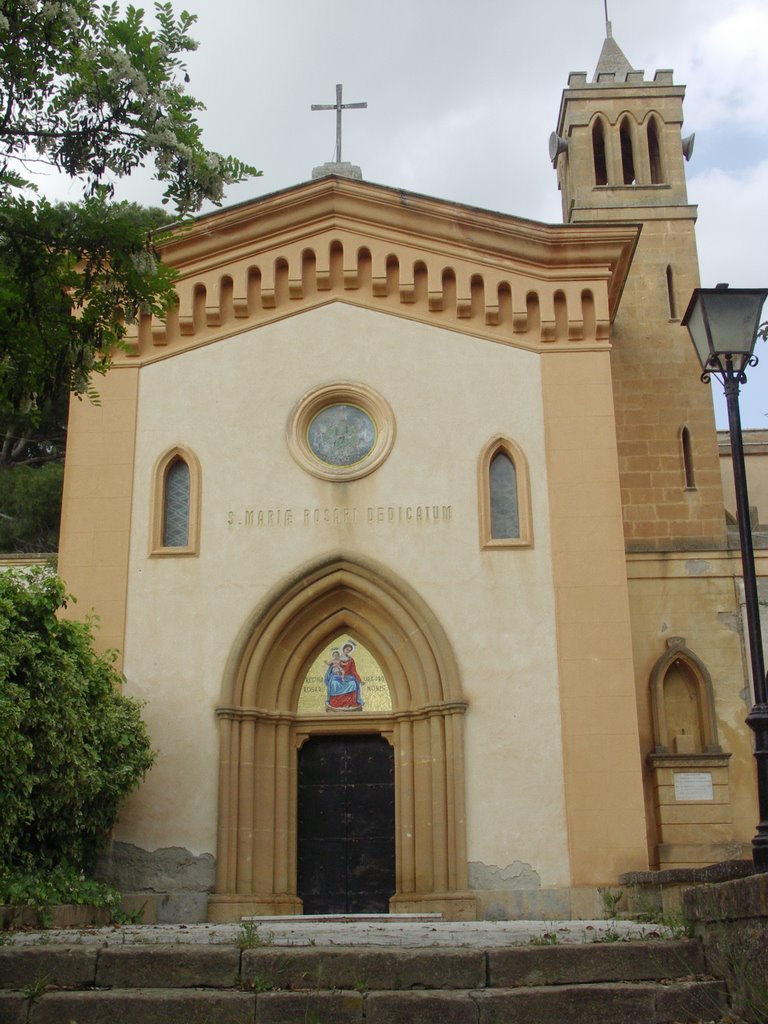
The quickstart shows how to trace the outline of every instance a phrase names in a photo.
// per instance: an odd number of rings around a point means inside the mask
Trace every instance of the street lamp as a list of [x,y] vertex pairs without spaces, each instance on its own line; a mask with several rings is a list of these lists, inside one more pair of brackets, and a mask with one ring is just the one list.
[[681,323],[688,329],[702,367],[702,381],[709,382],[712,373],[722,382],[727,403],[747,618],[748,635],[755,701],[746,721],[754,732],[759,815],[760,819],[752,845],[754,866],[757,871],[768,871],[768,693],[759,616],[759,608],[739,405],[739,385],[746,382],[746,367],[757,365],[757,357],[753,354],[762,308],[768,295],[768,289],[729,289],[728,284],[720,284],[714,289],[695,289]]

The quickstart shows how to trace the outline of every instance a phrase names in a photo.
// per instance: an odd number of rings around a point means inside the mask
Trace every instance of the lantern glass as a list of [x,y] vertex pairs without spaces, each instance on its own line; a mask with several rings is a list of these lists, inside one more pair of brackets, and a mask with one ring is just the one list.
[[726,356],[730,355],[735,369],[739,371],[746,367],[753,353],[762,308],[768,293],[767,289],[730,289],[725,286],[714,289],[698,289],[694,291],[691,301],[682,321],[682,325],[687,327],[703,369],[707,369],[719,362],[724,362]]

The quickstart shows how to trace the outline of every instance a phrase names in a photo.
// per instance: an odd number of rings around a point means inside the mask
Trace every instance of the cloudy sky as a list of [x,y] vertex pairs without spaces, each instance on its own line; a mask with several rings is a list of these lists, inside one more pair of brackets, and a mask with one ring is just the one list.
[[[230,189],[226,202],[241,201],[309,179],[313,166],[334,158],[335,114],[309,111],[312,103],[334,103],[336,82],[344,83],[344,102],[367,101],[368,110],[353,110],[344,115],[343,158],[360,165],[367,180],[548,222],[560,221],[559,193],[547,153],[548,136],[555,127],[561,93],[571,70],[593,72],[605,35],[604,0],[385,0],[293,0],[289,5],[267,0],[189,0],[183,5],[199,16],[195,34],[201,46],[190,58],[191,92],[208,106],[201,116],[207,148],[236,155],[264,170],[263,176]],[[684,134],[696,133],[696,150],[688,167],[689,201],[699,204],[698,238],[702,285],[768,286],[768,132],[764,129],[768,92],[768,0],[608,0],[613,35],[632,65],[651,78],[657,69],[674,68],[675,82],[687,84]],[[768,345],[762,345],[761,363],[741,393],[744,426],[768,427]],[[120,194],[147,203],[158,202],[160,186],[137,178]],[[725,425],[723,405],[718,402],[718,424]]]

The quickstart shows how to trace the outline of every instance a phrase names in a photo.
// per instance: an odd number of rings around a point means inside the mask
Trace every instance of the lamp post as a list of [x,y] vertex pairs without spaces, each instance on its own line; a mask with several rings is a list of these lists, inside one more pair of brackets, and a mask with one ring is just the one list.
[[739,405],[739,385],[746,382],[745,367],[757,365],[757,357],[753,354],[762,308],[768,294],[768,289],[729,289],[727,285],[719,285],[714,289],[695,289],[681,323],[688,329],[702,367],[701,381],[709,382],[712,373],[722,382],[727,403],[746,609],[749,646],[755,701],[746,721],[755,734],[755,751],[759,815],[760,819],[752,845],[754,866],[757,871],[768,871],[768,692],[759,615],[759,608]]

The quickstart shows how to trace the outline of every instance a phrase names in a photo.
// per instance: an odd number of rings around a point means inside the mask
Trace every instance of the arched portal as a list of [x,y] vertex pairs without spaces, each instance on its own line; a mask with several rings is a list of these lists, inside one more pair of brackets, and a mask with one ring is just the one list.
[[[449,918],[474,917],[474,897],[467,891],[464,789],[463,717],[467,704],[462,698],[457,669],[448,641],[434,615],[410,586],[379,567],[338,558],[293,576],[291,583],[269,597],[244,626],[225,670],[221,705],[217,709],[220,725],[219,804],[216,890],[209,902],[209,917],[216,921],[235,920],[244,914],[302,913],[296,887],[297,752],[312,735],[382,735],[394,748],[396,891],[389,904],[392,911],[441,911]],[[368,648],[386,675],[392,697],[392,711],[357,714],[300,713],[296,706],[307,671],[324,647],[343,631]]]

